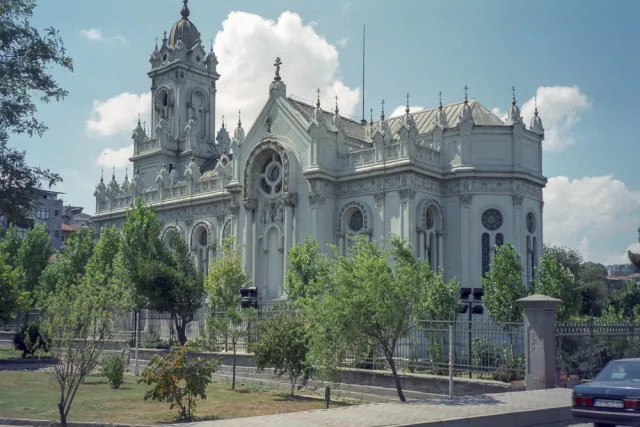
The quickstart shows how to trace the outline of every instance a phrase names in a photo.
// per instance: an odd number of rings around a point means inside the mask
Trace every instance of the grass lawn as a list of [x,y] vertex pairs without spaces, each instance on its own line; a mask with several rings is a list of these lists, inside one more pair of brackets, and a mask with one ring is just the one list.
[[[133,376],[125,376],[125,383],[117,390],[111,389],[103,377],[88,377],[77,393],[70,412],[69,421],[102,422],[140,424],[152,424],[173,421],[177,411],[170,411],[168,402],[144,401],[144,394],[150,387],[143,384],[137,384]],[[228,383],[212,383],[207,389],[207,400],[197,400],[196,416],[200,419],[224,419],[319,409],[324,408],[324,401],[302,396],[292,400],[283,395],[253,387],[236,386],[237,390],[233,391]],[[57,385],[46,372],[2,371],[0,375],[0,417],[55,420],[59,419],[57,411],[59,392]],[[346,403],[332,403],[343,407]]]
[[21,358],[22,352],[19,351],[12,348],[8,348],[4,347],[6,348],[0,348],[0,359],[17,359]]

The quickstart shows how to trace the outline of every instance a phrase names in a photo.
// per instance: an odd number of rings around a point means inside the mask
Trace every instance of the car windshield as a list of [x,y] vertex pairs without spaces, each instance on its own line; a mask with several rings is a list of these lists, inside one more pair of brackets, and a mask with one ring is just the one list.
[[640,362],[630,361],[618,361],[614,362],[610,362],[595,378],[596,381],[635,381],[640,382]]

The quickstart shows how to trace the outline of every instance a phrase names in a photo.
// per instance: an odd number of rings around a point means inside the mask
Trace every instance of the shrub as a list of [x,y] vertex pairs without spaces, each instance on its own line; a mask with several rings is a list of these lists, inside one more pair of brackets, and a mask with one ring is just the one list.
[[518,357],[514,357],[510,346],[506,346],[504,349],[503,354],[504,363],[493,373],[493,379],[498,381],[509,382],[524,379],[524,367],[525,361],[523,356]]
[[146,392],[144,399],[149,399],[170,402],[172,410],[176,405],[179,409],[178,417],[182,420],[190,421],[195,412],[196,398],[206,399],[206,388],[212,380],[211,376],[215,371],[219,361],[188,358],[186,357],[190,346],[186,345],[178,348],[174,347],[168,354],[163,357],[154,356],[151,360],[148,367],[142,372],[142,378],[137,382],[153,385],[152,389]]
[[501,361],[501,356],[499,347],[493,344],[489,339],[474,337],[472,340],[471,352],[472,358],[471,356],[472,367],[476,369],[481,368],[493,368],[499,366]]
[[124,357],[124,352],[121,354],[110,354],[103,360],[102,365],[102,375],[106,377],[112,389],[118,389],[124,381],[124,372],[125,368]]
[[24,358],[28,355],[33,355],[38,351],[47,352],[49,351],[45,337],[41,335],[39,324],[34,322],[29,325],[16,332],[13,338],[13,343],[16,350],[22,351],[22,358]]

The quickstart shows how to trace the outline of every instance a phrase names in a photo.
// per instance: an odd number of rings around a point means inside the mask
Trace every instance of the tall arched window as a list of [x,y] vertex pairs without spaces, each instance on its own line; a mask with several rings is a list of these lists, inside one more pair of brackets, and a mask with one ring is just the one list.
[[500,246],[504,244],[504,235],[498,231],[502,227],[504,220],[502,213],[497,209],[493,208],[489,208],[482,213],[481,218],[482,225],[486,231],[481,236],[481,253],[482,277],[491,269],[492,251],[493,246]]
[[527,245],[527,283],[536,278],[535,277],[535,268],[537,264],[537,237],[535,236],[537,229],[537,221],[534,212],[528,212],[526,216],[526,233],[527,235],[526,239]]
[[418,253],[418,257],[422,259],[435,271],[442,267],[441,263],[443,262],[442,251],[442,231],[441,208],[439,204],[433,200],[426,200],[420,204],[418,214],[421,219],[419,226],[417,227]]

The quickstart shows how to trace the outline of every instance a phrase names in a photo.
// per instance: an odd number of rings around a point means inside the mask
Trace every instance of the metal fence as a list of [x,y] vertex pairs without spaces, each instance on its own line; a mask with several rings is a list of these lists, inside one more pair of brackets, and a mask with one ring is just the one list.
[[633,322],[608,322],[593,318],[585,322],[560,323],[556,325],[557,356],[557,364],[563,376],[576,375],[582,379],[593,379],[598,373],[609,361],[622,358],[640,357],[640,324]]

